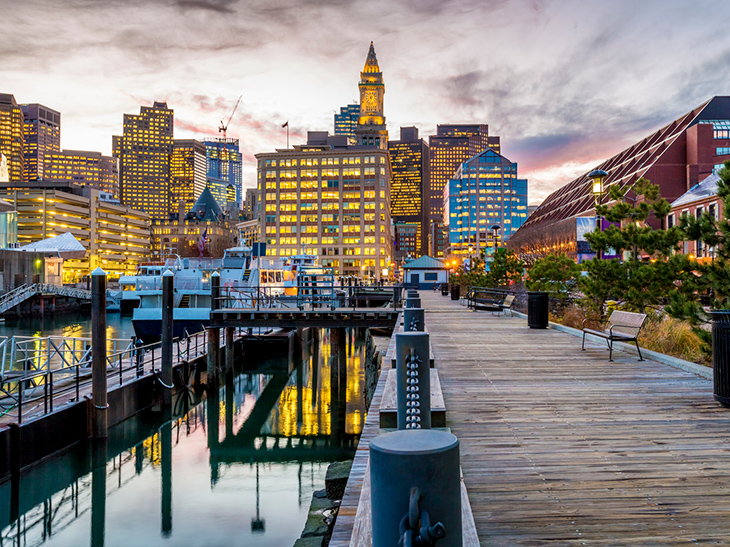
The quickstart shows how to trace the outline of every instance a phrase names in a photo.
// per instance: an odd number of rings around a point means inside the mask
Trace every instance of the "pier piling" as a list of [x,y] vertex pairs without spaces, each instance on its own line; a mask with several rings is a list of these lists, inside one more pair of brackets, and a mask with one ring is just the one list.
[[430,370],[429,335],[424,332],[405,332],[396,334],[397,416],[398,429],[431,429]]
[[97,267],[91,274],[92,284],[92,402],[93,409],[92,416],[92,437],[97,438],[106,438],[108,434],[107,401],[107,370],[106,335],[106,274],[102,269]]
[[[207,384],[209,389],[218,389],[218,371],[220,348],[220,329],[212,327],[208,329],[207,378]],[[220,273],[214,272],[211,276],[211,309],[215,310],[219,309],[220,303]]]
[[174,274],[168,269],[162,274],[162,311],[161,342],[162,364],[161,368],[162,400],[162,405],[171,405],[172,401],[173,372],[173,290]]

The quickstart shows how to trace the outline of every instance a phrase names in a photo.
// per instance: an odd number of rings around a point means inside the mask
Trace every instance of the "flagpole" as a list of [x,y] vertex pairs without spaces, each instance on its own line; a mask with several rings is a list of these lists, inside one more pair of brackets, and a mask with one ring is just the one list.
[[287,121],[286,131],[287,129],[287,150],[289,147],[289,126]]

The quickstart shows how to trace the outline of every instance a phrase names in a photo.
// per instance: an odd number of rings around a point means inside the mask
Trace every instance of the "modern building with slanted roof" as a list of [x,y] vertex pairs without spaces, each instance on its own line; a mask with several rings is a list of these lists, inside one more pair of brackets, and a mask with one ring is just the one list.
[[[730,159],[730,96],[716,96],[631,146],[595,167],[609,173],[604,182],[605,191],[600,203],[609,204],[608,187],[614,185],[625,188],[643,177],[658,185],[662,196],[672,203],[723,165],[724,160]],[[564,253],[577,260],[577,238],[576,219],[580,217],[595,217],[595,199],[591,192],[592,184],[587,172],[549,195],[538,208],[509,240],[506,246],[527,260],[549,254]],[[662,228],[656,218],[647,222],[655,228]]]

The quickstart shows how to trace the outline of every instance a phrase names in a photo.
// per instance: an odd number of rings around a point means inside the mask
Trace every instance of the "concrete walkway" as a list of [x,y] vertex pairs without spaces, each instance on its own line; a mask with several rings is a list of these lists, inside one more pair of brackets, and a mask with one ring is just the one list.
[[712,382],[690,373],[620,352],[614,353],[615,362],[609,363],[605,344],[591,343],[583,353],[580,339],[557,330],[529,330],[524,319],[494,316],[488,312],[474,312],[434,292],[420,291],[447,410],[447,424],[460,439],[463,472],[482,546],[584,545],[730,545],[730,409],[724,409],[712,400]]

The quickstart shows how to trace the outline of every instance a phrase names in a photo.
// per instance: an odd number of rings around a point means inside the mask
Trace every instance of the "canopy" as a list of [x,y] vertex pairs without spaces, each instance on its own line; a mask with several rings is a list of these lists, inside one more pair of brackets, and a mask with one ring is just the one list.
[[62,234],[20,247],[21,251],[48,253],[58,254],[59,257],[66,258],[84,258],[86,251],[84,247],[69,231]]

